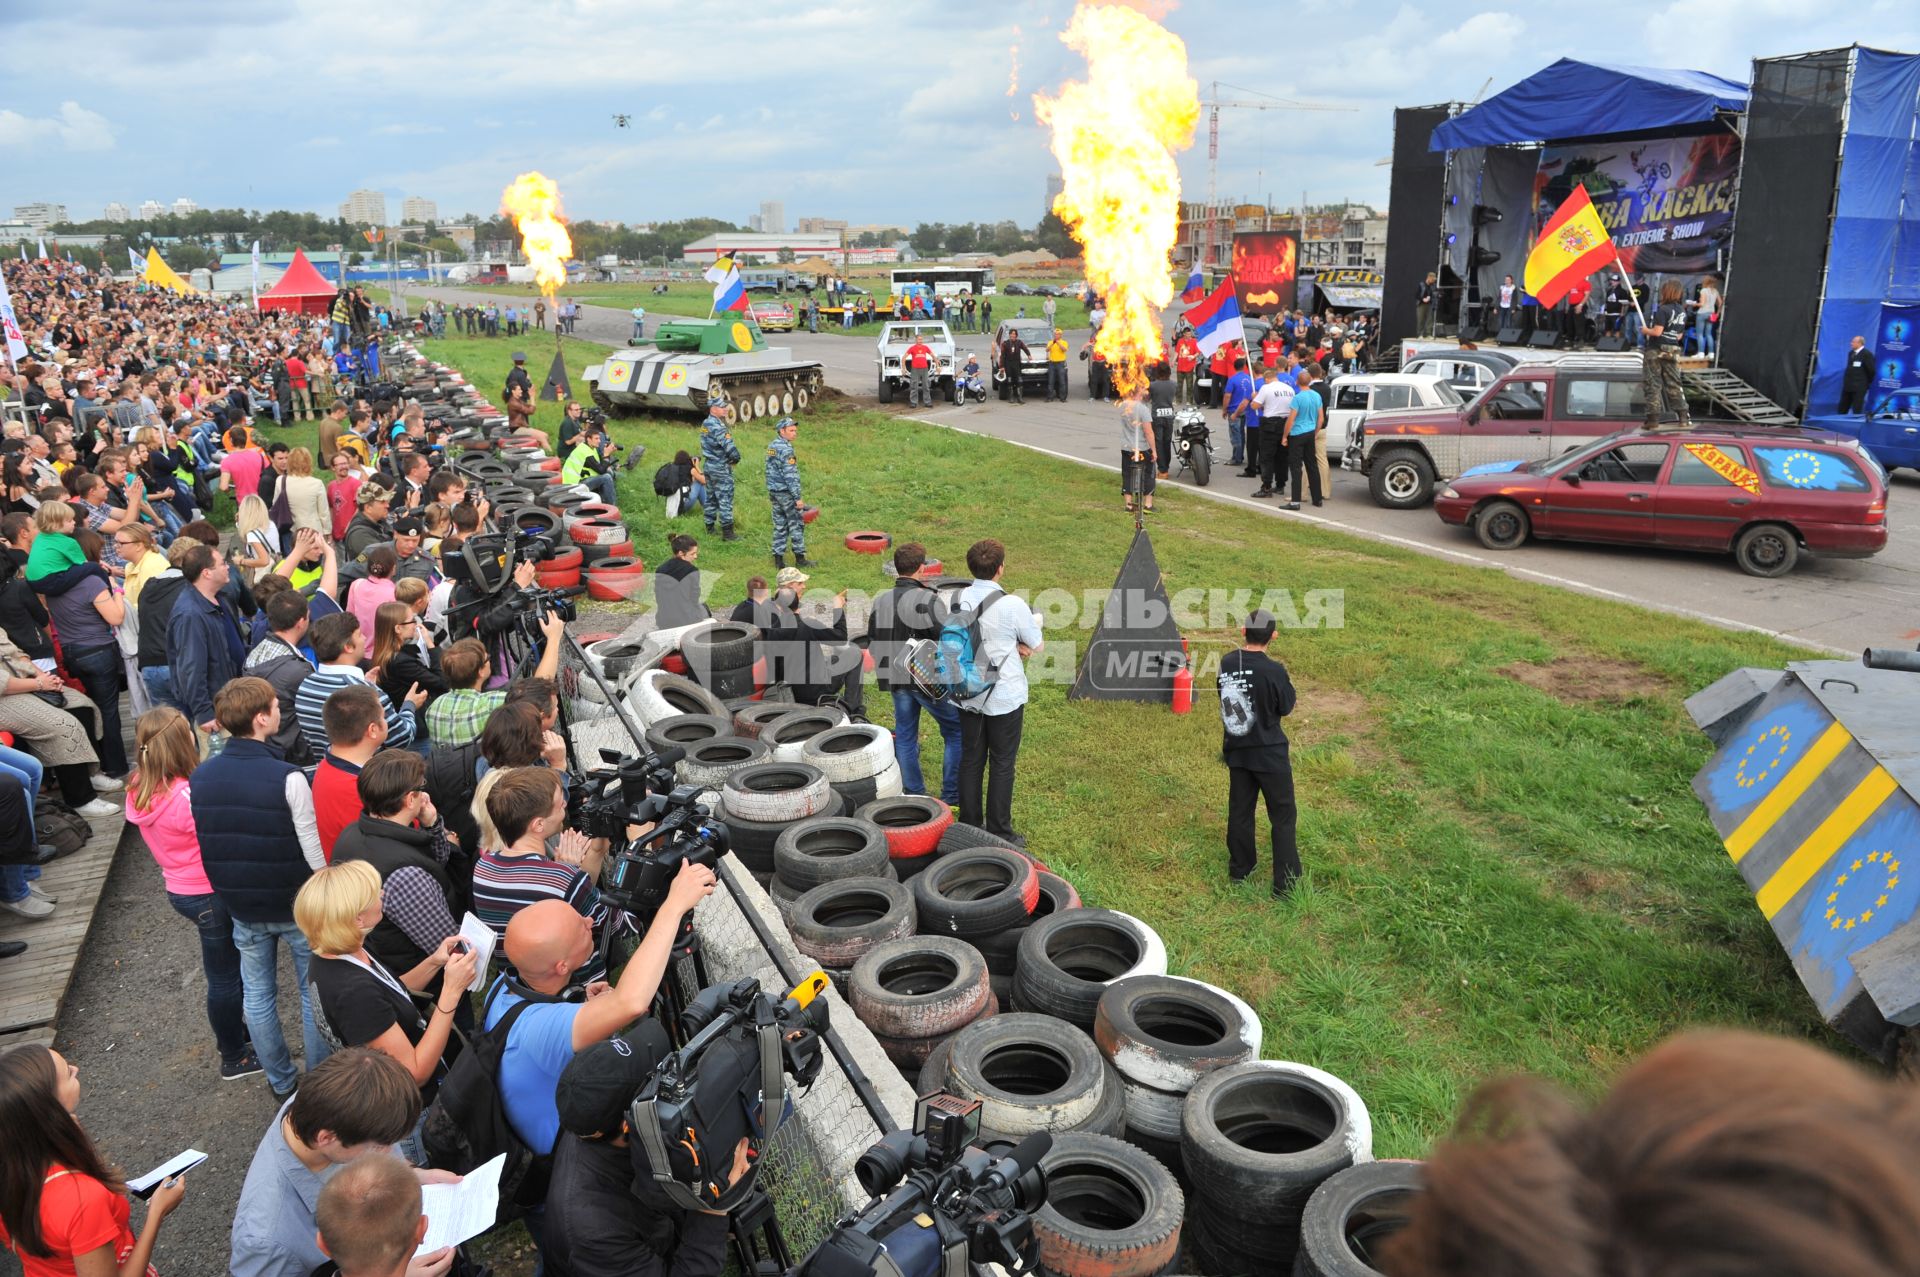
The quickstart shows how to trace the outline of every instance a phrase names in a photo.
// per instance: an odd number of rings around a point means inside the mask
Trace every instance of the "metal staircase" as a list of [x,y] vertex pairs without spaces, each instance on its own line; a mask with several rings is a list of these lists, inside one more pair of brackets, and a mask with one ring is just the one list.
[[1682,369],[1681,376],[1685,386],[1702,394],[1719,414],[1746,423],[1769,426],[1798,426],[1798,419],[1780,407],[1732,372],[1722,368]]

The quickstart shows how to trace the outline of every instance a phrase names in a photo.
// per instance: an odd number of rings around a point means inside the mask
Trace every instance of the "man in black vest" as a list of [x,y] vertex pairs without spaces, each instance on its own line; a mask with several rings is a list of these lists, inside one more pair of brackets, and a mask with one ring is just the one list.
[[959,761],[962,747],[960,710],[952,701],[933,699],[915,685],[902,660],[905,647],[914,640],[936,639],[948,613],[936,590],[925,583],[927,560],[923,546],[912,542],[896,547],[893,557],[896,574],[892,590],[875,598],[869,625],[869,649],[874,661],[877,681],[892,696],[894,749],[906,793],[927,794],[920,758],[920,713],[924,709],[937,723],[944,744],[939,796],[951,805],[958,802]]
[[1229,768],[1230,784],[1227,835],[1230,878],[1237,883],[1249,877],[1257,865],[1255,834],[1255,802],[1263,796],[1272,828],[1273,895],[1284,898],[1302,871],[1296,844],[1297,817],[1288,742],[1280,720],[1294,709],[1295,693],[1285,667],[1265,655],[1276,629],[1275,617],[1262,609],[1249,614],[1244,629],[1245,646],[1224,656],[1218,678],[1223,734],[1222,758]]
[[1867,399],[1872,380],[1874,360],[1872,352],[1866,349],[1864,337],[1856,334],[1851,340],[1847,354],[1838,411],[1844,415],[1857,411],[1864,414],[1867,409]]
[[191,805],[207,879],[233,919],[234,940],[240,952],[245,1013],[255,1048],[275,1095],[282,1101],[293,1092],[297,1078],[278,1017],[276,973],[279,941],[284,940],[293,954],[302,1005],[306,1066],[311,1070],[328,1052],[314,1025],[307,980],[308,944],[293,918],[293,899],[310,874],[325,864],[307,777],[267,743],[280,727],[280,703],[272,686],[261,677],[243,676],[230,680],[214,697],[214,721],[231,737],[223,750],[196,768],[191,778]]

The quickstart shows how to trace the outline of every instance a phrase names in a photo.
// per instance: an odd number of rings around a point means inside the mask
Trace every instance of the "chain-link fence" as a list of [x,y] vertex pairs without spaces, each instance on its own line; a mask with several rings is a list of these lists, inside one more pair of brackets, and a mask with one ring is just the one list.
[[[911,1121],[915,1093],[835,989],[825,993],[832,1025],[825,1061],[813,1085],[795,1097],[794,1116],[774,1136],[759,1162],[763,1181],[773,1199],[785,1241],[797,1258],[826,1236],[835,1220],[867,1200],[852,1176],[855,1159],[882,1134]],[[695,925],[708,981],[726,983],[752,976],[767,991],[784,992],[817,965],[795,953],[773,902],[730,855],[721,862],[721,887],[696,910]],[[569,640],[559,678],[578,765],[589,769],[604,765],[602,749],[628,760],[646,753],[640,726],[620,701],[621,691],[605,682],[578,645]],[[685,996],[696,992],[691,964],[682,962],[671,973]]]

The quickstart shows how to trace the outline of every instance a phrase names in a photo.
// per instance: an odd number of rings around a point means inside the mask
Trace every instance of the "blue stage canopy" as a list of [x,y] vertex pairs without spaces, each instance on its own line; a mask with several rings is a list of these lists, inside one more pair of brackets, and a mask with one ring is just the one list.
[[1699,71],[1609,65],[1562,59],[1435,128],[1429,149],[1442,151],[1651,130],[1711,121],[1718,111],[1744,112],[1749,98],[1748,85]]

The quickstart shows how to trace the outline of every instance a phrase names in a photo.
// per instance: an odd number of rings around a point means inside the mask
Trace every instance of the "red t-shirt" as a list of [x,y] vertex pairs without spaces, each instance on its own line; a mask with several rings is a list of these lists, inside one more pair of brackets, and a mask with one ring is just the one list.
[[1269,365],[1278,366],[1284,356],[1284,344],[1279,340],[1271,337],[1261,342],[1261,350],[1263,362]]
[[343,540],[348,526],[357,511],[357,494],[362,481],[352,477],[334,479],[328,486],[327,490],[331,513],[332,539],[336,541]]
[[246,497],[258,495],[261,476],[268,463],[265,453],[253,448],[246,448],[228,454],[219,464],[222,472],[231,476],[236,502],[243,501]]
[[[53,1256],[41,1257],[23,1253],[18,1255],[25,1277],[73,1277],[76,1271],[72,1257],[112,1245],[116,1260],[136,1242],[129,1226],[130,1204],[126,1196],[113,1192],[95,1178],[56,1166],[49,1171],[41,1192],[39,1217],[42,1240]],[[4,1226],[0,1225],[0,1240],[12,1247]]]
[[305,362],[297,357],[289,357],[285,362],[291,388],[298,390],[304,390],[308,388],[308,370]]
[[916,343],[907,349],[904,355],[909,368],[918,369],[929,367],[932,359],[932,350],[923,343]]
[[1189,337],[1176,343],[1176,369],[1181,372],[1190,372],[1196,369],[1200,354],[1197,341]]
[[358,769],[349,770],[328,754],[315,769],[312,789],[318,833],[325,858],[330,863],[337,839],[346,827],[358,820],[364,809],[357,789]]

